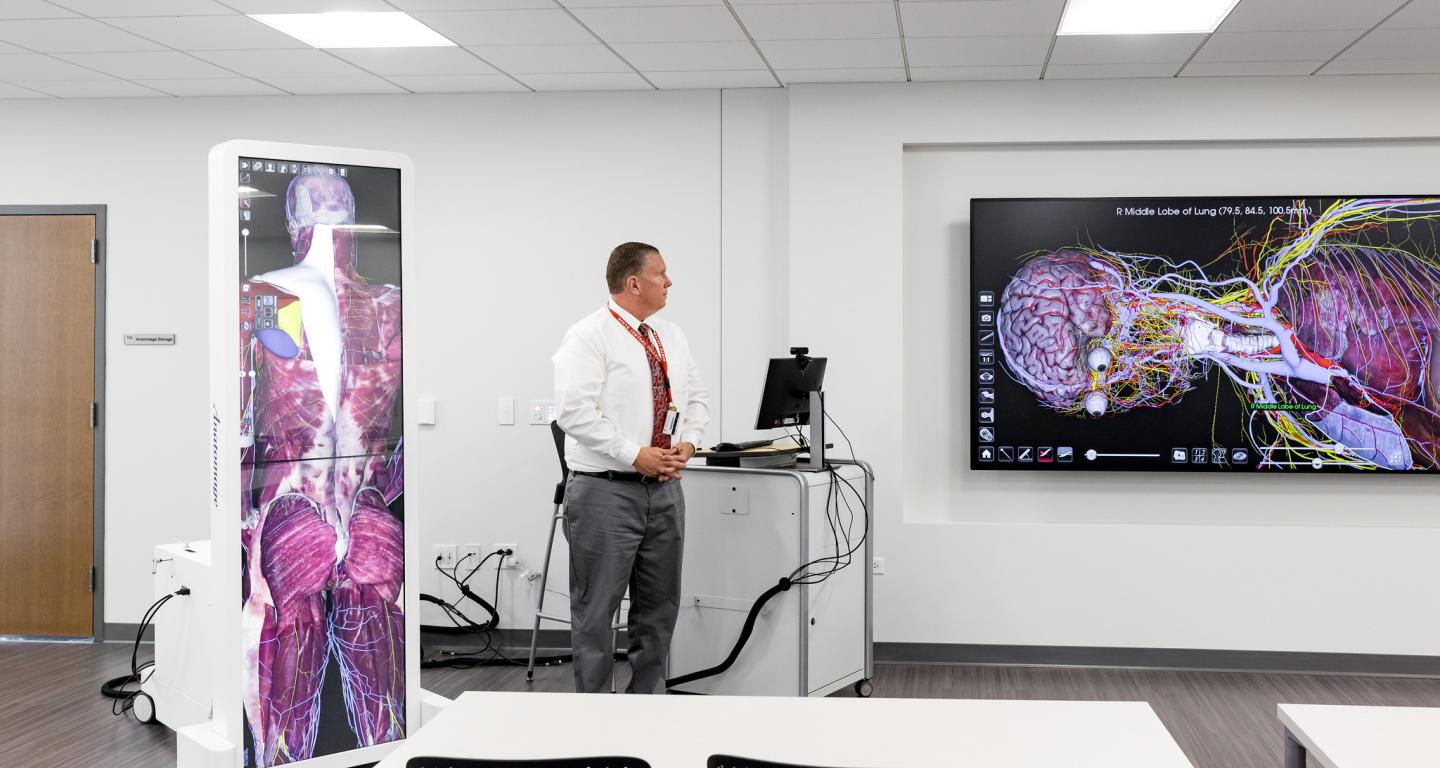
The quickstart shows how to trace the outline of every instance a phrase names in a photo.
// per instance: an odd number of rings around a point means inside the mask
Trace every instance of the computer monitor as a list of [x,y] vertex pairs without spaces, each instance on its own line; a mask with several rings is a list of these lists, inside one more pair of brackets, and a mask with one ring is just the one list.
[[767,429],[810,424],[810,392],[821,392],[827,359],[806,357],[803,353],[791,357],[770,359],[755,429]]

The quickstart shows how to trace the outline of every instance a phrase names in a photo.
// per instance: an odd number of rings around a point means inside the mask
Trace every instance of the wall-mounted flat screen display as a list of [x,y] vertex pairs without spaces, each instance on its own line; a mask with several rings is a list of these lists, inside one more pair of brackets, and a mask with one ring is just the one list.
[[970,385],[969,423],[972,469],[1205,471],[1210,472],[1440,472],[1440,197],[1207,197],[1193,198],[978,199],[971,201]]
[[234,370],[241,380],[239,403],[241,495],[241,630],[244,648],[245,768],[266,768],[390,742],[406,736],[404,577],[400,170],[307,162],[304,158],[238,158],[239,288],[234,307],[240,354]]

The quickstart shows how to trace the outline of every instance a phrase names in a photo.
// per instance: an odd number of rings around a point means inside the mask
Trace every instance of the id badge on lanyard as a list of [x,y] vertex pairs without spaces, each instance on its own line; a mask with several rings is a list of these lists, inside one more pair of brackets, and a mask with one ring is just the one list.
[[679,412],[675,405],[671,403],[668,408],[663,427],[663,433],[673,438],[677,433],[679,417]]

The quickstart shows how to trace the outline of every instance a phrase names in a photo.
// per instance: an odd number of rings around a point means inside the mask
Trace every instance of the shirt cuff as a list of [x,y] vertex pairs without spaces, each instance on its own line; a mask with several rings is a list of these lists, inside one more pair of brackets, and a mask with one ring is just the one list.
[[641,447],[636,443],[627,440],[616,455],[616,459],[632,466],[638,456]]
[[681,435],[676,444],[683,442],[688,442],[695,446],[698,452],[701,448],[701,441],[703,437],[703,432],[699,431],[687,431]]

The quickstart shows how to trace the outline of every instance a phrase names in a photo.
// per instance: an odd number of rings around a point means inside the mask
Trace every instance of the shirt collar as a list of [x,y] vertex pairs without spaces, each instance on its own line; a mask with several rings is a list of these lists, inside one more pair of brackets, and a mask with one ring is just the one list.
[[609,299],[608,304],[609,309],[619,315],[630,327],[638,330],[641,321],[634,316],[615,302]]

